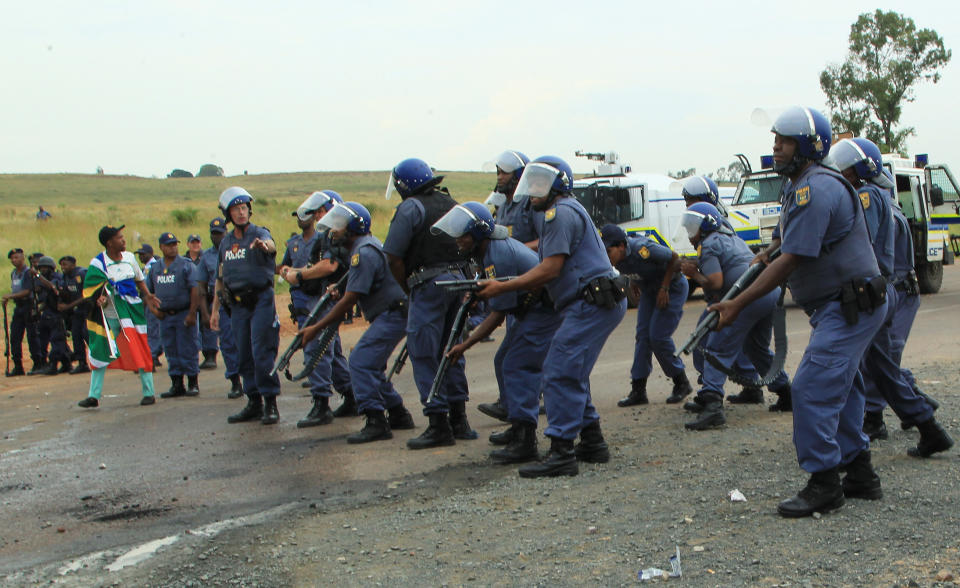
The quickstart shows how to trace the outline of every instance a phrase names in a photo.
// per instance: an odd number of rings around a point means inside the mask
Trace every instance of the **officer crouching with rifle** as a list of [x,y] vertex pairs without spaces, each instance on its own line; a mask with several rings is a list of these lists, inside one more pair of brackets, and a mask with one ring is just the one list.
[[362,430],[347,437],[347,443],[359,444],[392,438],[392,430],[411,429],[415,427],[411,414],[404,406],[402,399],[384,373],[386,362],[393,350],[406,334],[407,314],[406,297],[390,270],[388,261],[379,241],[370,234],[371,218],[366,208],[357,202],[337,203],[317,224],[330,228],[330,240],[349,249],[350,267],[340,300],[318,322],[301,330],[305,342],[312,341],[326,329],[335,329],[350,309],[359,302],[364,316],[370,323],[351,353],[348,365],[358,408],[367,420]]

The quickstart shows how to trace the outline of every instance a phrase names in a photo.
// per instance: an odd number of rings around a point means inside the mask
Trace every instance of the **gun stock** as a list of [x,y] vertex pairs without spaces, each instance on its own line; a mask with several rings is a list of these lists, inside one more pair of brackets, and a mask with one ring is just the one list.
[[[269,375],[272,377],[282,370],[286,370],[295,353],[303,346],[303,337],[298,333],[284,352],[276,361],[274,366]],[[305,321],[303,327],[309,326],[317,322],[321,310],[331,297],[331,293],[327,292],[322,296],[312,308]],[[346,274],[337,282],[336,287],[339,290],[343,288],[346,282],[347,274]]]
[[469,308],[477,298],[475,292],[471,291],[459,308],[443,351],[440,364],[431,387],[426,403],[428,405],[437,397],[447,371],[450,365],[451,361],[447,354],[457,342],[460,338],[464,329]]

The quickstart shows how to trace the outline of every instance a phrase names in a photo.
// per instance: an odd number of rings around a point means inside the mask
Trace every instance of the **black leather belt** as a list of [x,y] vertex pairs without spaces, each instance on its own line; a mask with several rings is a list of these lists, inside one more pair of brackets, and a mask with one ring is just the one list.
[[176,309],[160,309],[160,312],[165,314],[169,316],[172,316],[181,312],[185,311],[189,309],[189,307],[184,307]]

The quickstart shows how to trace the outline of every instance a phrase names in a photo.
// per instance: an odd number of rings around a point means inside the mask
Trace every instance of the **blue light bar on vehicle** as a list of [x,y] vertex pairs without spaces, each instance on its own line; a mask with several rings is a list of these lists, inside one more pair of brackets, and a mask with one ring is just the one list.
[[923,168],[927,166],[929,162],[929,158],[928,154],[917,154],[915,157],[915,168]]
[[760,157],[761,167],[763,169],[772,169],[774,164],[774,160],[772,155],[764,155]]

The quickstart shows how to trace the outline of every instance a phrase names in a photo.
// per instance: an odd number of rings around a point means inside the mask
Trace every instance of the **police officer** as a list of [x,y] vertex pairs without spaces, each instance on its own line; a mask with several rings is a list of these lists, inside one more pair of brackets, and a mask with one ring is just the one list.
[[[290,284],[291,300],[291,313],[298,327],[302,327],[311,311],[328,286],[337,282],[347,270],[348,260],[348,251],[345,247],[331,243],[328,230],[318,231],[315,225],[337,203],[343,201],[339,194],[331,190],[313,192],[291,215],[296,216],[301,233],[293,235],[287,242],[287,247],[278,273]],[[296,424],[300,428],[330,424],[336,416],[356,416],[356,406],[354,402],[346,360],[343,356],[339,335],[336,335],[312,373],[308,376],[313,404],[307,415]],[[331,385],[344,395],[344,401],[335,413],[330,409]],[[304,358],[310,356],[315,348],[315,343],[304,347]],[[320,310],[321,316],[333,306],[330,302],[326,307]]]
[[[219,312],[219,332],[209,328],[211,311],[219,265],[219,245],[223,238],[226,230],[226,221],[221,217],[215,217],[209,224],[211,247],[204,250],[197,268],[197,279],[200,296],[199,305],[201,313],[201,327],[205,327],[216,339],[211,346],[222,351],[225,369],[224,377],[231,382],[231,387],[227,394],[228,398],[235,399],[244,395],[237,362],[237,349],[231,326],[228,306],[220,304]],[[214,364],[216,351],[213,351]]]
[[[199,300],[195,264],[189,259],[178,254],[179,241],[173,233],[165,232],[158,239],[163,256],[162,260],[152,268],[147,285],[149,291],[159,299],[159,308],[152,312],[160,321],[161,336],[168,363],[168,371],[171,381],[171,389],[161,394],[162,399],[183,396],[195,396],[199,395],[198,376],[198,347],[199,337],[197,321],[197,308]],[[185,387],[183,378],[186,374],[188,380]]]
[[429,427],[418,437],[408,440],[408,448],[421,449],[455,444],[455,439],[476,439],[477,435],[468,424],[465,407],[468,391],[463,359],[452,362],[446,374],[442,391],[428,405],[427,400],[461,297],[435,286],[435,280],[463,279],[463,262],[453,237],[431,234],[430,227],[457,204],[445,189],[437,188],[444,176],[435,176],[429,165],[421,159],[411,158],[402,161],[393,168],[387,189],[387,199],[396,191],[402,198],[391,222],[383,248],[388,257],[393,275],[404,290],[410,294],[407,329],[407,346],[424,413],[429,419]]
[[[559,317],[550,304],[544,304],[544,289],[528,292],[508,292],[489,300],[490,314],[470,335],[465,341],[454,346],[448,354],[455,359],[472,346],[481,341],[506,320],[507,332],[493,361],[501,399],[511,426],[507,431],[491,435],[491,443],[507,446],[489,454],[494,461],[505,464],[533,461],[538,458],[536,432],[539,410],[541,369],[554,334],[560,323]],[[506,227],[496,224],[487,207],[479,202],[467,202],[452,209],[432,227],[432,231],[441,231],[455,238],[460,251],[478,262],[485,278],[519,276],[533,269],[539,261],[535,253],[518,240],[508,237]]]
[[[681,192],[687,208],[698,202],[705,202],[711,204],[721,213],[720,223],[733,232],[733,227],[729,222],[725,208],[719,196],[719,190],[717,184],[710,178],[702,175],[689,177],[683,181]],[[739,394],[732,394],[727,396],[727,401],[736,404],[763,404],[763,392],[761,388],[755,386],[745,385]],[[745,354],[741,353],[737,358],[733,370],[744,379],[755,381],[759,379],[759,375]],[[791,403],[788,393],[780,389],[777,402],[770,406],[770,411],[789,411]],[[699,347],[692,352],[694,367],[698,373],[698,383],[702,383],[702,378],[704,359]],[[687,403],[684,407],[698,410],[703,407],[696,403],[696,397],[693,403]],[[700,321],[706,316],[707,312],[705,308],[701,315]],[[687,238],[684,234],[681,238]]]
[[36,278],[35,284],[38,307],[40,314],[40,319],[38,323],[38,332],[41,356],[44,357],[44,367],[39,373],[46,375],[54,375],[58,373],[58,364],[62,366],[59,372],[68,373],[71,369],[70,352],[66,344],[66,335],[63,318],[58,308],[59,296],[59,289],[62,282],[60,275],[56,270],[56,264],[52,257],[42,256],[37,263],[39,274]]
[[[199,325],[199,342],[198,346],[203,357],[203,361],[199,364],[199,369],[204,370],[217,369],[216,357],[218,352],[218,334],[210,329],[201,311]],[[190,234],[187,243],[188,249],[184,257],[191,261],[198,270],[203,262],[203,251],[201,237],[197,234]],[[201,281],[198,274],[198,286]]]
[[15,248],[8,251],[8,259],[14,267],[11,273],[11,293],[3,295],[2,302],[5,308],[10,300],[15,301],[10,326],[10,351],[13,364],[13,369],[5,373],[7,377],[25,375],[22,361],[22,342],[25,335],[33,364],[32,372],[37,371],[42,367],[39,352],[39,343],[37,333],[37,321],[39,317],[36,306],[36,300],[33,293],[35,273],[27,264],[22,248]]
[[238,362],[248,403],[240,412],[227,418],[230,423],[246,422],[258,419],[265,425],[276,424],[279,419],[277,396],[280,392],[279,378],[271,374],[279,346],[279,320],[276,313],[273,285],[275,267],[276,247],[268,230],[250,223],[253,197],[242,187],[230,187],[219,196],[219,208],[235,227],[221,241],[219,249],[220,270],[211,315],[211,329],[219,330],[220,290],[224,290],[231,303],[231,325],[238,351]]
[[652,357],[655,356],[665,374],[673,380],[673,389],[666,403],[678,403],[692,391],[682,360],[674,356],[675,348],[672,336],[680,320],[687,297],[689,284],[679,271],[679,259],[676,253],[645,236],[628,237],[623,229],[612,223],[601,228],[601,238],[610,262],[620,273],[639,277],[639,283],[630,286],[640,289],[640,296],[638,301],[634,359],[631,371],[631,389],[629,395],[618,402],[618,406],[625,407],[647,403],[646,384],[652,369]]
[[[160,356],[163,352],[162,339],[160,333],[160,323],[158,318],[149,311],[146,314],[148,337],[148,343],[150,347],[153,359],[153,365],[154,369],[161,367]],[[137,251],[135,251],[140,261],[143,265],[144,282],[149,283],[149,278],[150,272],[154,265],[159,262],[159,257],[155,256],[152,246],[144,242]]]
[[[743,309],[734,323],[723,330],[709,333],[704,348],[722,368],[709,361],[704,362],[702,385],[691,408],[700,415],[684,425],[687,429],[703,430],[722,426],[726,421],[722,405],[726,378],[740,356],[744,355],[765,374],[769,373],[773,358],[768,346],[773,326],[772,313],[780,295],[780,288],[775,288]],[[743,240],[721,221],[722,216],[712,204],[700,202],[690,206],[682,215],[681,224],[690,242],[698,251],[697,261],[684,260],[681,265],[683,274],[703,288],[708,303],[715,302],[722,298],[738,278],[747,270],[754,255]],[[775,393],[784,390],[789,395],[789,381],[783,370],[779,370],[770,386]]]
[[[917,424],[921,434],[919,444],[907,453],[916,457],[928,457],[934,453],[944,451],[952,447],[953,441],[936,420],[931,406],[924,398],[917,394],[905,379],[899,364],[899,358],[893,353],[890,330],[897,308],[897,291],[893,283],[895,259],[894,248],[895,226],[889,194],[892,184],[883,172],[880,149],[867,139],[857,138],[842,141],[832,148],[827,164],[841,171],[844,177],[856,188],[864,210],[867,228],[881,273],[887,279],[886,294],[888,303],[886,317],[863,357],[860,366],[868,396],[880,396],[888,403],[902,421]],[[869,436],[882,425],[882,406],[880,411],[865,411],[864,432]]]
[[89,369],[86,357],[86,344],[87,333],[86,320],[90,311],[91,301],[83,297],[83,282],[86,272],[86,268],[77,267],[75,257],[69,255],[61,257],[58,261],[61,268],[61,284],[59,284],[60,297],[58,303],[58,310],[63,314],[65,322],[70,331],[73,348],[73,358],[78,364],[68,373],[73,374],[89,373]]
[[[572,195],[574,173],[566,162],[554,156],[545,156],[534,160],[527,165],[515,191],[514,200],[530,200],[533,210],[544,212],[539,230],[539,264],[516,279],[504,282],[488,281],[478,295],[488,300],[511,291],[532,291],[544,285],[558,313],[558,326],[543,364],[541,380],[548,424],[545,434],[552,440],[550,449],[543,462],[522,466],[518,473],[523,477],[578,475],[577,459],[593,463],[603,463],[609,460],[609,450],[601,432],[598,415],[591,401],[589,376],[606,340],[623,318],[626,308],[625,294],[614,279],[616,274],[607,257],[604,246],[587,212]],[[579,433],[581,441],[575,448],[574,441]]]
[[[859,361],[884,321],[887,307],[885,280],[881,276],[868,235],[862,207],[855,191],[838,173],[820,164],[829,152],[832,133],[829,122],[822,114],[811,108],[791,107],[778,117],[772,126],[774,170],[788,179],[783,186],[781,219],[771,247],[779,246],[782,254],[768,265],[753,284],[732,300],[720,302],[709,307],[720,312],[718,328],[730,326],[745,307],[769,292],[786,279],[794,299],[810,317],[812,332],[792,384],[794,439],[800,466],[811,475],[807,485],[795,496],[778,504],[778,512],[785,517],[803,517],[841,507],[845,497],[876,499],[882,496],[881,483],[871,464],[868,439],[862,432],[864,399],[863,382],[858,372]],[[844,466],[847,474],[841,483],[839,472]],[[761,262],[767,262],[766,251],[759,256]]]
[[367,208],[355,202],[338,203],[320,219],[318,225],[329,228],[329,235],[333,244],[345,246],[349,253],[350,265],[347,281],[340,299],[318,322],[302,331],[306,340],[311,341],[321,331],[343,319],[358,301],[369,325],[351,352],[349,363],[351,381],[355,384],[354,393],[359,410],[367,418],[360,432],[347,436],[347,443],[359,444],[392,438],[392,430],[411,429],[415,427],[412,416],[404,406],[402,399],[383,373],[389,356],[406,334],[407,307],[405,294],[391,273],[387,259],[378,240],[370,234],[371,218]]

